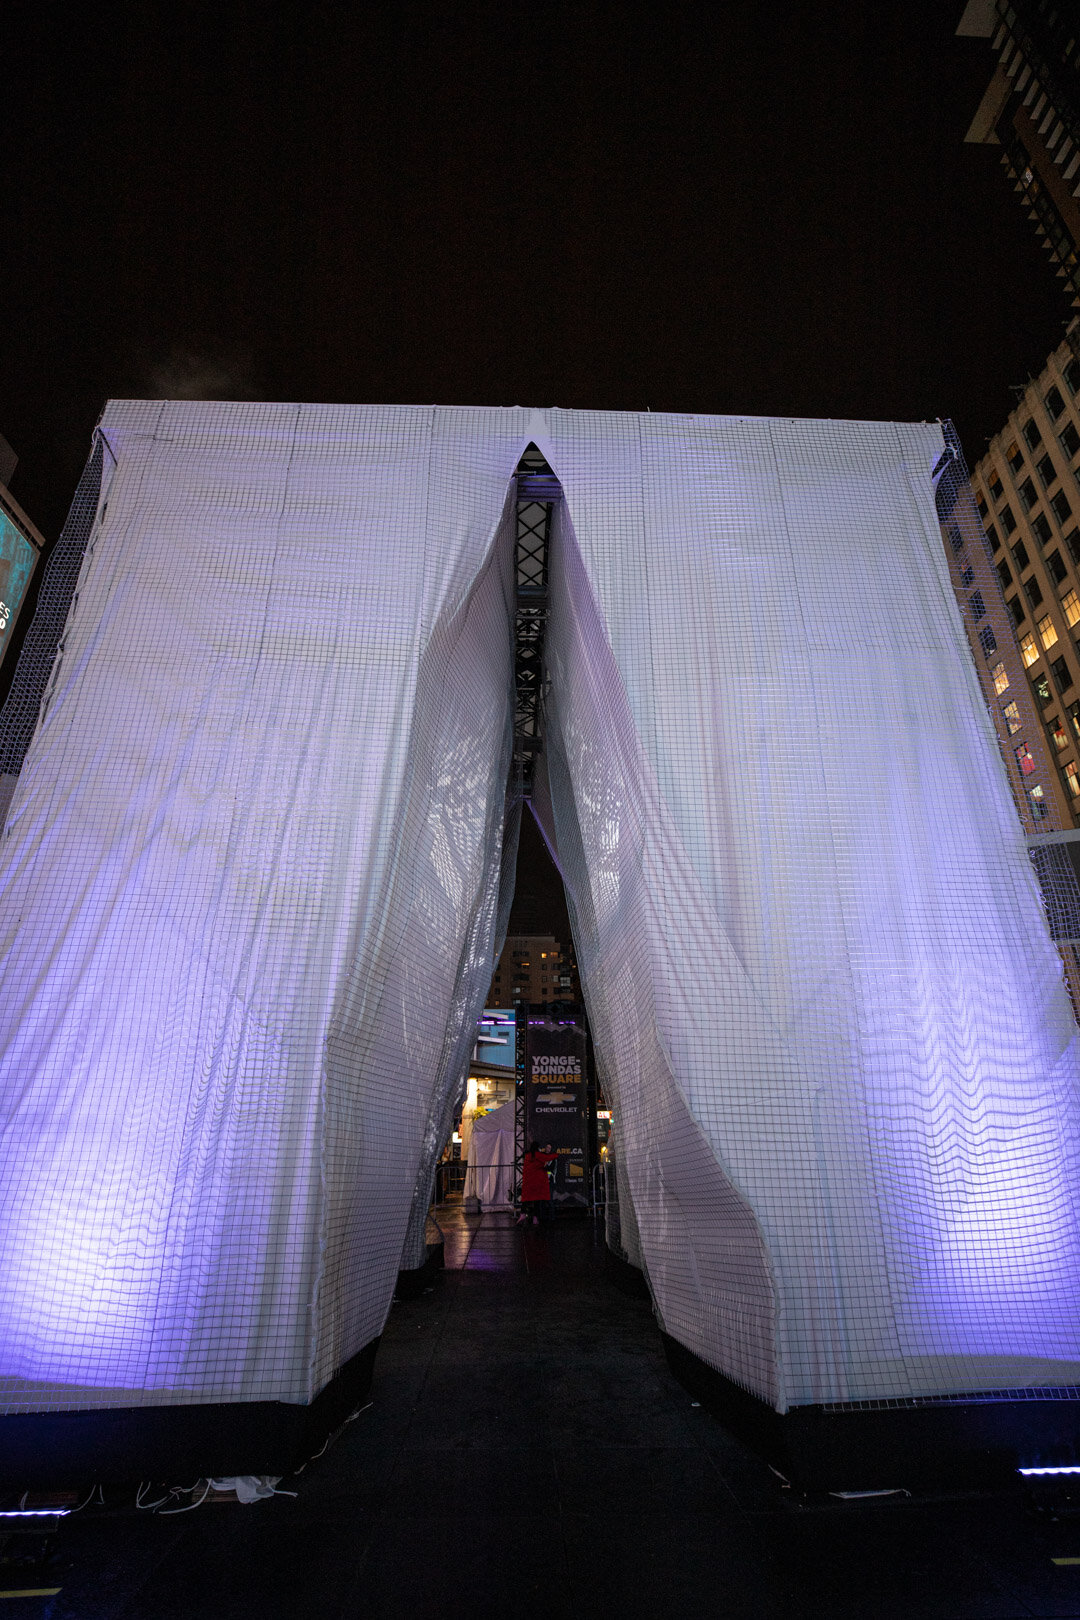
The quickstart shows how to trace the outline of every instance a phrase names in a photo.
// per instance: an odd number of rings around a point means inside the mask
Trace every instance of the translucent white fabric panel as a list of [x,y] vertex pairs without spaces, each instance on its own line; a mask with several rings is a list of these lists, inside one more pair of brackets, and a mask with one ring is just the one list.
[[934,510],[931,473],[943,446],[939,427],[650,416],[552,416],[544,449],[567,494],[553,561],[548,738],[555,835],[570,888],[588,1003],[615,1092],[619,1174],[629,1182],[647,1269],[666,1327],[693,1351],[777,1405],[1077,1382],[1080,1377],[1080,1303],[1078,1299],[1076,1030],[950,587]]
[[519,447],[516,415],[505,412],[503,431],[479,435],[460,413],[414,408],[113,402],[101,426],[117,463],[106,510],[91,539],[41,722],[20,776],[4,840],[0,980],[0,1043],[6,1080],[0,1225],[0,1353],[7,1409],[270,1398],[304,1401],[382,1326],[393,1289],[427,1124],[457,1070],[490,976],[510,737],[509,530],[499,524]]

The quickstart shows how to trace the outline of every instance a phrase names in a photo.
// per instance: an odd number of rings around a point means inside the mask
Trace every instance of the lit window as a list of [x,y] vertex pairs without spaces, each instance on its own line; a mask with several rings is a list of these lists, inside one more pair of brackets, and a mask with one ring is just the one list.
[[1075,763],[1070,761],[1064,767],[1064,773],[1070,794],[1074,798],[1080,797],[1080,770]]
[[1030,667],[1040,658],[1039,650],[1032,635],[1029,631],[1021,639],[1020,644],[1023,661],[1026,667]]
[[1062,600],[1062,606],[1069,626],[1074,627],[1080,620],[1080,598],[1075,589],[1071,589]]
[[1058,635],[1050,615],[1046,615],[1038,621],[1037,627],[1043,647],[1048,650],[1058,642]]
[[1049,724],[1050,735],[1057,750],[1061,752],[1068,744],[1068,736],[1063,724],[1059,718],[1054,717]]
[[1029,790],[1029,798],[1034,819],[1042,819],[1047,816],[1049,808],[1045,801],[1044,789],[1038,783]]
[[1027,745],[1021,743],[1014,751],[1018,766],[1022,775],[1026,776],[1034,772],[1036,767],[1034,759]]
[[1033,687],[1035,695],[1040,707],[1045,708],[1054,700],[1050,687],[1049,675],[1040,672],[1033,680]]
[[1021,729],[1022,721],[1017,703],[1013,701],[1004,706],[1003,712],[1009,734],[1012,735]]
[[1003,662],[999,662],[993,668],[991,672],[996,694],[1000,696],[1009,688],[1009,679]]

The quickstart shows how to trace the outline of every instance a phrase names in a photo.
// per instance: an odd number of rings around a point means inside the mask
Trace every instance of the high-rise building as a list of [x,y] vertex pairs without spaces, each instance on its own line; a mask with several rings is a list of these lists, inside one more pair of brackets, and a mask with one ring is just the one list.
[[969,0],[958,28],[959,34],[989,39],[998,60],[995,70],[966,137],[969,142],[1001,146],[1001,161],[1065,284],[1070,303],[1080,307],[1080,23],[1075,6],[1056,0]]
[[491,1006],[511,1007],[520,1002],[540,1004],[551,1001],[577,1001],[581,995],[573,949],[549,935],[509,935],[506,939],[492,982],[489,1000]]
[[[1056,824],[1065,829],[1080,825],[1080,319],[1025,389],[1005,424],[974,469],[972,483],[1008,616],[1008,630],[1015,634],[1034,712],[1039,718],[1054,768],[1049,780],[1039,771],[1040,785],[1056,802]],[[1015,754],[1021,774],[1036,775],[1037,755],[1015,683],[1006,680],[1001,645],[992,656],[980,645],[976,656],[1007,759]]]

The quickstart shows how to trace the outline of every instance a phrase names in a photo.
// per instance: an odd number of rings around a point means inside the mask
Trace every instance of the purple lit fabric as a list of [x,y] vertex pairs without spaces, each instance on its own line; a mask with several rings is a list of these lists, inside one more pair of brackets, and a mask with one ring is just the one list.
[[399,1264],[421,1253],[428,1190],[490,978],[505,884],[510,745],[513,469],[533,440],[564,486],[553,539],[546,761],[538,805],[568,882],[579,958],[613,1115],[620,1185],[664,1326],[682,1343],[776,1405],[1078,1382],[1076,1030],[947,578],[929,477],[943,444],[939,427],[474,409],[113,402],[100,425],[115,465],[5,831],[0,916],[0,1036],[5,1100],[0,1228],[0,1367],[7,1410],[270,1398],[306,1402],[383,1325]]

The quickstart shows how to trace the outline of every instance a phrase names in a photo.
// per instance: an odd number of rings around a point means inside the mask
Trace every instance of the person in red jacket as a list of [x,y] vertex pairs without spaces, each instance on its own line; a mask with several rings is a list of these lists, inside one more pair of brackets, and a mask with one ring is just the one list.
[[528,1222],[530,1211],[533,1225],[538,1225],[542,1214],[546,1214],[551,1202],[551,1187],[547,1172],[548,1166],[556,1161],[557,1156],[548,1143],[542,1151],[537,1141],[533,1141],[523,1159],[522,1166],[521,1212],[516,1220],[518,1225]]

